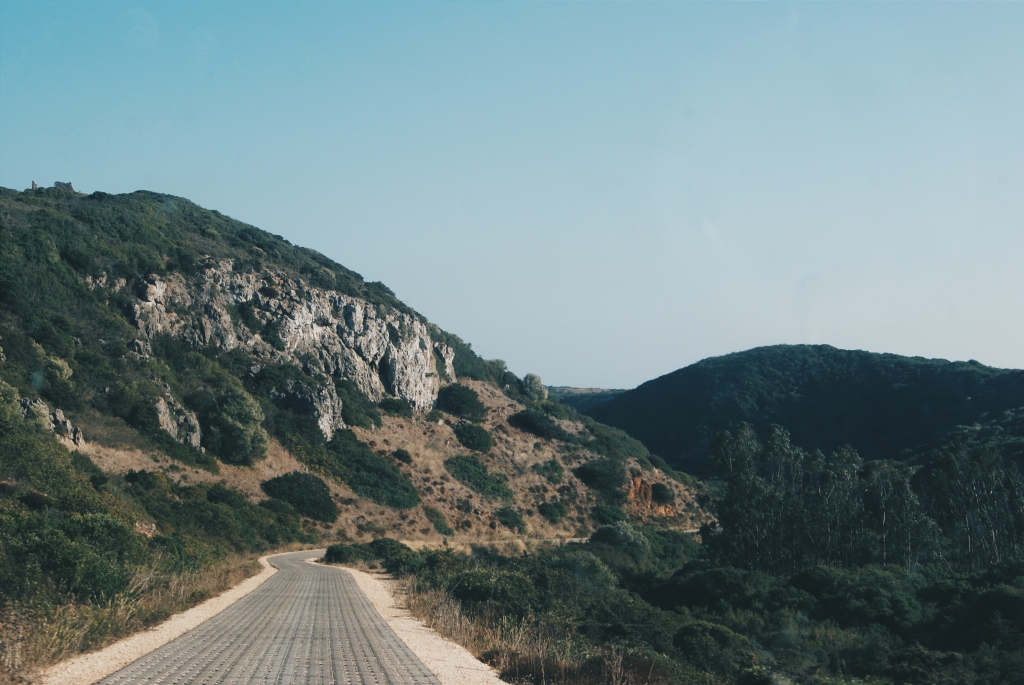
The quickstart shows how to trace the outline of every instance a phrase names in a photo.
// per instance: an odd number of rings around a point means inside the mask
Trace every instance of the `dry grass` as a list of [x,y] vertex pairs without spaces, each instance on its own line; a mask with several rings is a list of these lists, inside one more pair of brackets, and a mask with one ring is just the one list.
[[216,566],[200,571],[181,574],[170,574],[159,571],[159,565],[141,567],[135,572],[128,592],[107,603],[70,603],[53,606],[12,605],[0,607],[0,683],[31,683],[35,673],[49,665],[84,652],[95,650],[133,633],[161,622],[173,614],[187,609],[227,589],[258,572],[260,568],[254,555],[232,555]]
[[654,662],[640,654],[613,646],[598,648],[574,637],[575,631],[571,625],[548,618],[533,617],[522,619],[486,611],[474,614],[464,611],[460,602],[444,592],[423,587],[413,577],[400,582],[396,589],[405,599],[406,606],[412,615],[444,637],[461,645],[478,658],[496,669],[504,681],[518,685],[545,685],[549,683],[563,685],[659,685],[669,682],[669,677]]

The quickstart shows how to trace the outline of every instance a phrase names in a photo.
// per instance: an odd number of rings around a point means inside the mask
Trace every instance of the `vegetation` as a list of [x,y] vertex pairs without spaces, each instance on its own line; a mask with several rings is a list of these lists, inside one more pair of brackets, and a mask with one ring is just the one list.
[[338,511],[325,482],[314,475],[298,472],[293,472],[261,482],[261,489],[270,496],[288,503],[300,514],[320,521],[331,522],[337,520]]
[[345,379],[335,383],[337,393],[342,402],[342,418],[347,425],[365,428],[379,427],[383,424],[378,408],[369,401],[358,389],[352,381]]
[[[510,682],[606,683],[612,671],[621,682],[731,684],[787,681],[806,684],[867,682],[915,685],[938,683],[1017,684],[1024,682],[1020,669],[1024,652],[1024,566],[1020,560],[989,565],[985,570],[958,571],[943,564],[925,565],[916,573],[899,566],[880,564],[824,565],[816,563],[778,573],[731,564],[720,551],[703,549],[685,534],[621,521],[600,527],[586,544],[543,549],[528,555],[505,556],[479,548],[471,556],[444,550],[415,552],[393,541],[345,546],[345,556],[378,563],[408,582],[412,611],[489,662]],[[764,501],[748,515],[770,520],[774,510]]]
[[747,422],[761,433],[774,424],[785,426],[799,447],[833,452],[849,444],[866,460],[893,459],[917,461],[933,449],[959,438],[997,439],[999,449],[1021,450],[1024,445],[1024,422],[1011,416],[1024,406],[1024,371],[994,369],[975,362],[952,362],[837,349],[826,345],[765,347],[705,360],[646,383],[586,411],[598,421],[623,429],[685,472],[703,473],[716,434]]
[[623,489],[626,483],[626,471],[621,463],[608,458],[604,458],[587,462],[574,470],[574,474],[585,484],[601,494],[605,501],[609,503],[619,503],[625,499],[625,493]]
[[391,415],[410,419],[413,415],[413,409],[409,402],[401,398],[389,397],[385,397],[377,406],[382,410]]
[[394,509],[409,509],[420,503],[417,491],[397,467],[375,453],[349,430],[336,431],[328,446],[326,459],[320,466],[343,481],[358,495]]
[[441,410],[460,418],[475,422],[481,422],[486,416],[487,410],[474,390],[464,385],[453,384],[444,387],[438,392],[437,407]]
[[509,501],[513,500],[513,493],[506,483],[506,479],[503,474],[492,474],[488,472],[487,466],[476,457],[471,455],[460,455],[444,460],[444,467],[454,478],[479,494],[489,499],[495,499]]
[[493,439],[490,433],[482,427],[472,423],[466,422],[459,422],[454,428],[454,432],[458,440],[464,447],[484,453],[488,453],[493,446]]
[[1024,480],[1015,464],[1005,462],[995,451],[955,451],[918,473],[903,463],[881,460],[865,463],[850,447],[825,455],[818,451],[808,453],[792,444],[785,429],[774,427],[762,445],[751,427],[745,425],[733,433],[724,433],[716,447],[712,461],[727,477],[725,493],[717,503],[718,527],[701,531],[710,552],[731,565],[772,573],[793,573],[818,565],[849,567],[866,564],[894,565],[915,573],[931,563],[942,563],[966,572],[1024,556]]
[[572,437],[545,413],[536,409],[526,409],[509,417],[508,422],[512,426],[541,438],[567,441],[572,442]]
[[544,477],[550,483],[554,485],[561,483],[563,476],[564,470],[561,464],[555,458],[542,463],[532,465],[530,470]]
[[427,518],[438,533],[445,536],[450,536],[454,535],[454,531],[449,525],[443,513],[434,507],[424,506],[424,512]]
[[558,500],[553,501],[541,503],[538,507],[538,513],[552,524],[557,524],[567,515],[567,509],[564,503]]
[[[316,536],[303,530],[294,508],[276,499],[255,506],[238,491],[219,485],[178,486],[159,473],[130,471],[125,477],[106,476],[82,453],[69,453],[50,432],[21,416],[18,390],[0,380],[0,634],[6,651],[18,645],[24,656],[41,665],[70,653],[102,644],[133,629],[159,622],[169,615],[205,598],[206,594],[249,572],[241,564],[223,565],[230,554],[256,552],[290,541],[313,542]],[[157,534],[148,538],[135,532],[135,520],[155,522]],[[0,672],[13,677],[19,667],[7,651]]]
[[658,504],[672,504],[675,500],[675,492],[665,484],[660,482],[652,484],[652,500]]
[[585,413],[592,407],[607,401],[621,394],[626,391],[619,389],[584,389],[564,387],[548,387],[548,396],[553,400],[571,407],[578,412]]
[[505,506],[496,511],[495,515],[499,522],[506,527],[520,534],[525,534],[526,530],[526,524],[520,513],[510,506]]
[[400,448],[393,451],[392,455],[396,460],[406,464],[412,464],[413,460],[411,454],[405,449]]

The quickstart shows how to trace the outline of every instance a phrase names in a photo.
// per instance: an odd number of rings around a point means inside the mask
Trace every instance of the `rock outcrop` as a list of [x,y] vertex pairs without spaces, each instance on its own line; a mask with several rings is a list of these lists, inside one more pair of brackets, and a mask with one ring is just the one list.
[[33,420],[57,435],[71,440],[74,445],[82,445],[84,441],[84,436],[81,429],[73,426],[60,409],[51,410],[48,404],[40,399],[30,400],[22,397],[19,401],[21,415],[28,420]]
[[326,380],[319,388],[287,387],[274,389],[280,397],[310,403],[326,437],[345,425],[341,418],[341,402],[332,382],[347,378],[375,403],[388,395],[407,400],[417,411],[432,408],[440,385],[435,350],[443,361],[447,374],[454,381],[453,351],[447,345],[433,343],[424,322],[411,315],[333,291],[318,289],[276,270],[234,271],[232,260],[201,260],[195,274],[152,275],[135,286],[134,321],[143,339],[132,350],[141,356],[148,353],[147,341],[162,333],[185,340],[196,346],[214,346],[225,350],[242,349],[262,363],[296,363],[310,377]]
[[157,398],[155,403],[158,422],[160,427],[178,442],[192,447],[200,450],[201,434],[200,425],[197,416],[182,405],[170,394],[170,389],[165,387],[164,396]]
[[661,504],[654,502],[652,494],[652,484],[641,477],[637,476],[632,478],[627,495],[627,507],[634,515],[643,520],[653,516],[658,517],[672,517],[676,515],[676,511],[674,507],[668,504]]

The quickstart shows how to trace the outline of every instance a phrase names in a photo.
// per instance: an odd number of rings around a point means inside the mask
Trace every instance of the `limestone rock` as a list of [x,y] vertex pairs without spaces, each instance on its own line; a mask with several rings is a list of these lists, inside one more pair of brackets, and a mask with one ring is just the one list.
[[22,397],[19,401],[21,414],[25,419],[34,421],[43,427],[59,436],[68,438],[76,445],[84,444],[84,436],[81,429],[74,427],[59,408],[51,410],[48,404],[40,399],[30,400]]
[[[345,426],[340,417],[341,403],[330,382],[348,378],[374,403],[388,395],[407,400],[417,411],[432,408],[440,385],[433,350],[438,349],[452,378],[454,353],[446,344],[436,349],[424,322],[411,315],[332,291],[319,289],[274,270],[235,271],[231,260],[202,259],[194,275],[174,273],[164,276],[154,274],[132,287],[138,298],[133,307],[135,323],[145,341],[166,333],[197,346],[212,346],[227,350],[240,348],[262,362],[297,364],[311,377],[327,379],[322,388],[305,396],[314,406],[321,429],[328,438],[336,428]],[[279,388],[281,395],[301,393],[300,389]]]
[[283,388],[276,387],[271,390],[270,395],[271,401],[278,405],[312,413],[316,416],[319,428],[327,440],[331,439],[335,431],[347,427],[342,418],[342,401],[338,396],[333,384],[325,384],[315,388],[310,388],[304,383],[288,380]]
[[445,371],[450,381],[454,382],[456,378],[454,363],[455,352],[451,347],[444,343],[440,342],[434,342],[434,349],[440,356],[443,359]]
[[155,405],[159,427],[180,443],[199,449],[201,438],[201,430],[197,416],[183,406],[170,394],[169,389],[165,388],[164,396],[156,398]]

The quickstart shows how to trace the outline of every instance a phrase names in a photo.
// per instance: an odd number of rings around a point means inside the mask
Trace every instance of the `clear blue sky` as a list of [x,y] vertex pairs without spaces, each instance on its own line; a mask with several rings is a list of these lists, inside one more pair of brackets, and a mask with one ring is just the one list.
[[69,179],[83,192],[150,190],[176,194],[321,251],[372,280],[382,280],[412,307],[518,373],[537,372],[548,384],[629,387],[703,358],[766,344],[807,342],[1024,368],[1024,3],[451,3],[0,2],[0,7],[0,184],[17,189]]

